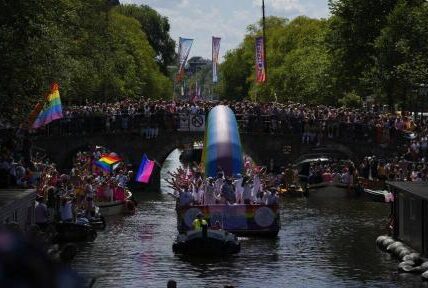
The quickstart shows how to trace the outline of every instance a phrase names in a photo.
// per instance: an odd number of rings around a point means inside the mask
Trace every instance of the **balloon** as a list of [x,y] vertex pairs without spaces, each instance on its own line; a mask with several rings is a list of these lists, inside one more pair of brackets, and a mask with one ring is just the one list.
[[202,158],[202,163],[205,168],[205,173],[206,177],[215,177],[219,171],[223,171],[225,176],[230,177],[237,174],[242,173],[243,161],[242,151],[238,125],[233,111],[229,107],[222,105],[218,105],[211,110],[208,117],[204,139],[204,148]]

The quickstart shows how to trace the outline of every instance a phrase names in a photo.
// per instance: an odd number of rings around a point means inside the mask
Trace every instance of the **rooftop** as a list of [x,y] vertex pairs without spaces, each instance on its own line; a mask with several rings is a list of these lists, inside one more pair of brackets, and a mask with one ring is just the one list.
[[35,190],[33,189],[1,189],[0,192],[0,209],[5,206],[9,205],[15,201],[21,200],[22,199],[32,194],[36,195],[35,194]]
[[388,185],[395,188],[409,193],[424,199],[424,200],[428,200],[428,182],[387,182]]

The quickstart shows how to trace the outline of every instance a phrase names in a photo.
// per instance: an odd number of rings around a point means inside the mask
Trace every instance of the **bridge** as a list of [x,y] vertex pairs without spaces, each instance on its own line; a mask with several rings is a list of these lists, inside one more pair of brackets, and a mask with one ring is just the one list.
[[[91,147],[97,146],[103,146],[117,153],[123,158],[125,162],[132,164],[134,171],[137,169],[143,153],[147,154],[149,158],[154,160],[161,166],[170,153],[177,148],[184,148],[185,145],[191,144],[195,141],[203,141],[203,133],[199,132],[180,132],[160,131],[159,136],[153,139],[146,139],[141,135],[130,133],[104,134],[103,135],[67,136],[38,137],[34,142],[35,146],[43,149],[48,152],[49,158],[63,170],[71,169],[73,157],[80,151],[84,151]],[[250,156],[255,162],[261,165],[269,165],[272,158],[276,166],[286,163],[291,163],[299,155],[300,147],[295,141],[296,137],[290,137],[266,135],[266,137],[258,135],[242,134],[241,139],[244,152]],[[160,183],[160,166],[152,176],[151,186],[158,188]],[[293,149],[299,149],[294,152]],[[290,146],[292,151],[289,150]]]
[[[69,126],[63,126],[65,122],[58,121],[57,127],[53,126],[42,134],[36,135],[33,140],[34,146],[45,150],[52,161],[62,170],[71,169],[73,157],[80,151],[84,151],[96,146],[103,146],[117,153],[136,170],[143,154],[146,153],[150,159],[156,160],[159,167],[154,172],[150,185],[150,189],[160,189],[160,168],[169,154],[177,148],[182,148],[194,142],[203,140],[203,131],[179,131],[180,129],[166,125],[159,125],[157,118],[155,123],[146,123],[147,127],[157,125],[158,136],[147,140],[144,131],[126,124],[126,129],[105,130],[92,125],[83,125],[76,130],[70,131]],[[241,140],[244,152],[254,160],[258,165],[271,166],[278,168],[294,162],[300,155],[317,151],[338,152],[357,162],[360,157],[374,153],[379,156],[380,151],[376,145],[368,145],[367,139],[361,139],[360,144],[355,137],[350,137],[350,130],[344,126],[333,140],[323,136],[322,145],[308,144],[302,144],[302,130],[291,128],[289,123],[282,123],[283,129],[272,129],[261,122],[262,129],[241,129]]]

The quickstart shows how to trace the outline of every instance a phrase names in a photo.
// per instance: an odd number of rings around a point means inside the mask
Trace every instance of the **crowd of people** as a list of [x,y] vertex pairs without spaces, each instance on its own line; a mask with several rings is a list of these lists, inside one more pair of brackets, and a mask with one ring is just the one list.
[[267,174],[265,168],[260,169],[246,160],[247,165],[244,174],[245,175],[237,174],[230,177],[226,177],[223,172],[219,170],[218,174],[214,177],[203,178],[203,174],[197,166],[189,167],[187,169],[181,168],[174,172],[168,174],[172,177],[166,180],[173,192],[173,194],[178,200],[178,206],[202,205],[225,204],[233,205],[236,204],[255,204],[278,205],[278,197],[275,183],[271,178],[272,175]]
[[[75,222],[79,216],[89,219],[95,216],[95,202],[105,202],[121,200],[125,200],[127,187],[133,172],[122,161],[109,171],[104,170],[96,165],[96,162],[104,155],[113,153],[108,151],[103,147],[95,146],[90,151],[78,152],[74,160],[73,167],[70,174],[59,174],[54,165],[47,165],[41,175],[40,181],[37,186],[39,198],[36,207],[36,223],[43,224],[53,221],[58,220],[65,222]],[[41,204],[40,215],[45,215],[45,217],[38,218],[38,208]],[[46,214],[46,208],[50,213]],[[46,199],[47,204],[43,204]],[[47,218],[46,215],[51,217]]]

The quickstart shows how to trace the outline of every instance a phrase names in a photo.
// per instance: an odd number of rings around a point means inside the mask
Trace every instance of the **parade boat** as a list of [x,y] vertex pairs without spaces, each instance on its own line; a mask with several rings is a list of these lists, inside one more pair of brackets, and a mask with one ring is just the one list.
[[241,248],[239,240],[235,235],[224,230],[217,230],[209,229],[205,226],[200,230],[192,230],[178,235],[172,247],[174,252],[180,254],[203,257],[204,256],[222,256],[235,254],[239,253]]
[[111,201],[96,201],[95,204],[99,209],[101,215],[106,216],[118,215],[123,214],[133,214],[135,211],[135,204],[133,200],[132,199],[132,195],[131,191],[127,190],[125,190],[125,196],[124,198]]
[[[239,235],[255,235],[272,237],[276,237],[280,229],[280,210],[278,205],[272,205],[232,204],[190,205],[180,206],[177,201],[177,228],[180,233],[186,233],[192,229],[192,223],[196,216],[201,212],[210,225],[220,225],[223,230]],[[228,106],[220,105],[213,108],[209,114],[205,132],[201,163],[200,167],[204,170],[205,177],[210,178],[217,178],[219,171],[227,178],[239,175],[244,172],[243,161],[243,157],[238,127],[234,113]]]

